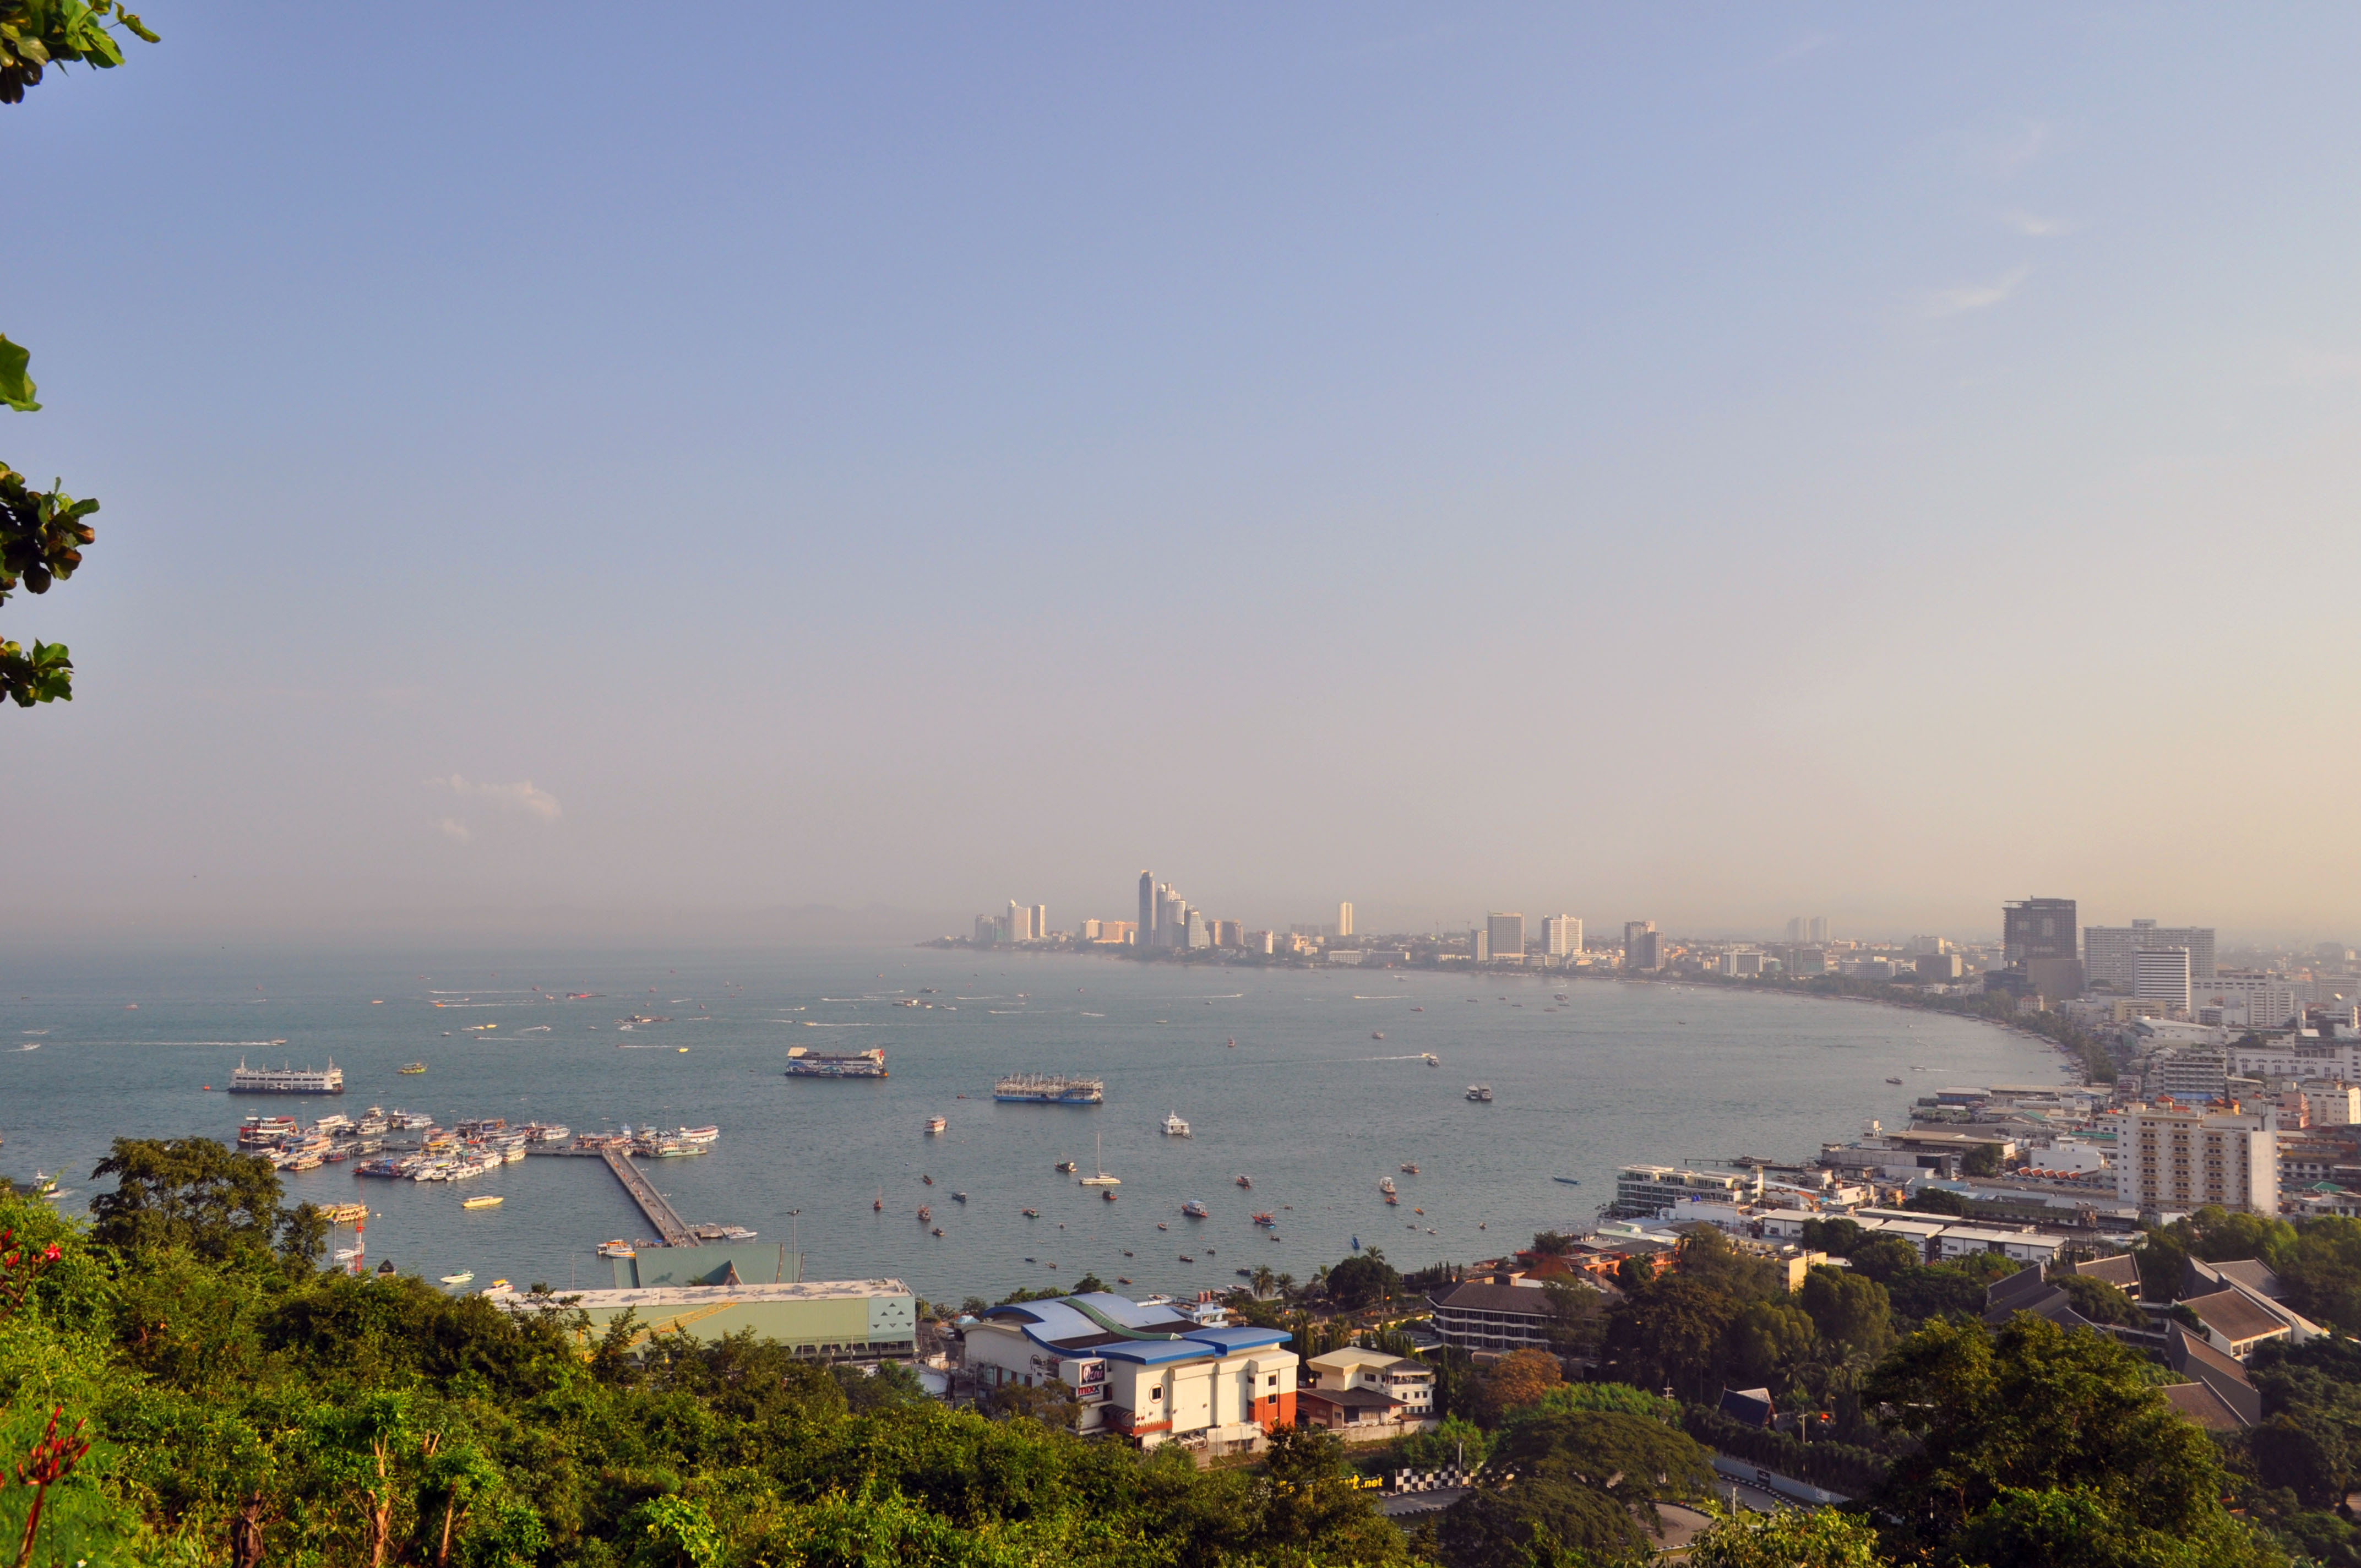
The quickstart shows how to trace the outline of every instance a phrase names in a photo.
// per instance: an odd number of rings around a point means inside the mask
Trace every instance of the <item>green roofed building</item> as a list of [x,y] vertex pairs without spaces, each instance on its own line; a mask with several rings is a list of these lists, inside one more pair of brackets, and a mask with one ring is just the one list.
[[[796,1354],[825,1361],[909,1360],[916,1355],[916,1299],[900,1280],[744,1282],[742,1270],[737,1278],[706,1283],[671,1282],[559,1294],[553,1299],[585,1312],[594,1337],[628,1311],[643,1337],[678,1333],[708,1342],[752,1329],[758,1338],[790,1347]],[[492,1298],[513,1311],[537,1311],[553,1299],[502,1291]],[[649,1253],[703,1249],[649,1249]]]

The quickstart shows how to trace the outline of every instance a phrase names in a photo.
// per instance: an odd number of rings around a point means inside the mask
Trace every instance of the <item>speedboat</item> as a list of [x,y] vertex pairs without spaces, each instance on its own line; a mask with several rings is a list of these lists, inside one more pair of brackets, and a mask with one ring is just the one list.
[[1067,1174],[1072,1174],[1078,1171],[1078,1163],[1070,1159],[1059,1162],[1055,1165],[1054,1169],[1060,1173]]
[[1378,1186],[1380,1191],[1389,1196],[1393,1195],[1397,1190],[1396,1185],[1390,1177],[1385,1177],[1380,1179]]
[[1167,1136],[1190,1137],[1193,1135],[1189,1123],[1178,1115],[1177,1112],[1170,1112],[1162,1124],[1162,1131]]
[[1416,1175],[1420,1173],[1420,1168],[1415,1162],[1405,1162],[1399,1168],[1403,1174]]
[[627,1241],[618,1238],[599,1244],[596,1250],[598,1255],[612,1258],[636,1257],[636,1249]]
[[1371,1038],[1376,1041],[1383,1041],[1386,1036],[1381,1031],[1373,1031]]
[[1029,1218],[1039,1218],[1039,1210],[1028,1207],[1020,1211],[1024,1216]]
[[969,1201],[969,1194],[963,1190],[952,1192],[952,1199],[958,1202],[964,1203]]
[[441,1283],[454,1286],[465,1284],[472,1280],[474,1277],[471,1271],[462,1271],[452,1275],[441,1277]]

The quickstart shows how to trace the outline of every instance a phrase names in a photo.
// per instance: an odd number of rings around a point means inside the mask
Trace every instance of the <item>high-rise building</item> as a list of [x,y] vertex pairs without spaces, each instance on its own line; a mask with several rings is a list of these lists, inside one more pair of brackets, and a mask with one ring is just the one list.
[[1355,934],[1354,920],[1354,907],[1350,902],[1341,902],[1339,907],[1339,913],[1337,926],[1337,935],[1341,938],[1350,938]]
[[1192,950],[1212,947],[1212,934],[1202,912],[1192,908],[1187,911],[1183,927],[1185,947]]
[[1583,923],[1580,918],[1563,915],[1543,917],[1543,929],[1545,953],[1550,957],[1562,958],[1580,953],[1583,948]]
[[1470,929],[1469,937],[1471,958],[1474,962],[1479,963],[1489,961],[1488,931],[1483,927]]
[[1825,945],[1829,939],[1830,933],[1828,918],[1823,916],[1811,917],[1806,940],[1814,945]]
[[2088,983],[2130,991],[2136,979],[2135,957],[2139,950],[2151,948],[2180,948],[2188,949],[2191,981],[2201,984],[2213,979],[2215,972],[2215,932],[2211,928],[2159,927],[2154,919],[2136,919],[2127,927],[2092,927],[2084,929],[2085,978]]
[[2141,1000],[2159,1002],[2185,1014],[2190,1010],[2191,994],[2191,955],[2185,948],[2142,948],[2134,954],[2134,995]]
[[1653,921],[1627,921],[1624,926],[1624,967],[1629,970],[1653,970],[1662,968],[1661,937]]
[[1155,946],[1157,908],[1156,896],[1157,889],[1151,873],[1144,869],[1138,878],[1137,935],[1137,942],[1143,946]]
[[1046,905],[1037,905],[1030,909],[1033,938],[1038,940],[1047,940],[1050,935],[1047,919]]
[[2072,899],[2034,898],[2004,905],[2004,956],[2009,971],[2004,982],[2021,993],[2057,999],[2080,995],[2085,981],[2077,941],[2076,904]]
[[1521,959],[1524,952],[1524,918],[1521,913],[1488,913],[1487,922],[1488,954],[1493,959]]
[[2260,1115],[2213,1113],[2193,1108],[2140,1103],[2104,1119],[2116,1130],[2116,1186],[2118,1201],[2147,1213],[2187,1212],[2212,1203],[2235,1211],[2276,1215],[2279,1201],[2276,1133],[2267,1129]]
[[1786,921],[1784,933],[1785,940],[1791,944],[1801,944],[1809,940],[1809,922],[1799,915],[1792,916]]
[[1009,942],[1018,942],[1033,939],[1035,935],[1032,926],[1032,906],[1020,905],[1012,900],[1008,905],[1006,916]]
[[1219,948],[1237,948],[1243,945],[1243,927],[1241,922],[1235,920],[1217,920],[1211,923],[1213,934],[1213,945]]

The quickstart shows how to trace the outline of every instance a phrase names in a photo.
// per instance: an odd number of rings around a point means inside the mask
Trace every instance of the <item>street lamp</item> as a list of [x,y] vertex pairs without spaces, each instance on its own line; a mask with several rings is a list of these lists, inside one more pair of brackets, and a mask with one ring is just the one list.
[[791,1224],[791,1242],[790,1252],[795,1256],[797,1269],[797,1278],[795,1282],[800,1284],[801,1260],[798,1242],[799,1233],[796,1222],[800,1212],[800,1208],[788,1210]]

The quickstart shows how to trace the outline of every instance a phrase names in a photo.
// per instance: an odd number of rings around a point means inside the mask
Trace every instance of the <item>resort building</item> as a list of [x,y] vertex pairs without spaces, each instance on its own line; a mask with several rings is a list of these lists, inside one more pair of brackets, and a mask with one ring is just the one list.
[[1548,1348],[1551,1314],[1550,1296],[1540,1281],[1503,1271],[1480,1279],[1456,1284],[1429,1297],[1435,1332],[1446,1344],[1474,1352],[1505,1353],[1527,1347]]
[[1625,1168],[1618,1174],[1616,1200],[1608,1212],[1618,1217],[1645,1218],[1662,1215],[1695,1201],[1741,1204],[1761,1201],[1764,1180],[1759,1170],[1743,1173],[1699,1171],[1669,1167],[1642,1165]]
[[1374,1350],[1348,1347],[1308,1359],[1303,1365],[1303,1378],[1297,1390],[1298,1422],[1337,1430],[1392,1431],[1433,1418],[1434,1411],[1434,1371],[1422,1362]]

